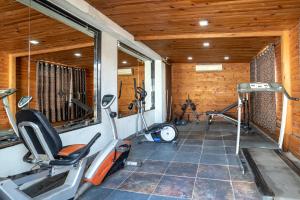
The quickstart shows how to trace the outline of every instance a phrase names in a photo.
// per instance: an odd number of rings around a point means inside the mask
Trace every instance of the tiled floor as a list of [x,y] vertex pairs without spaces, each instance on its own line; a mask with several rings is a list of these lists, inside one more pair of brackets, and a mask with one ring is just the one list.
[[217,124],[211,127],[210,132],[204,132],[204,125],[190,124],[183,127],[178,127],[180,132],[179,138],[177,144],[139,143],[133,141],[133,146],[130,155],[130,159],[143,161],[143,167],[129,167],[122,170],[109,177],[101,186],[93,188],[80,198],[83,200],[94,199],[116,200],[166,200],[185,199],[204,200],[209,199],[213,200],[224,199],[240,199],[244,200],[251,199],[260,199],[258,191],[254,182],[252,174],[248,173],[243,175],[240,170],[234,154],[235,136],[235,126],[224,124]]

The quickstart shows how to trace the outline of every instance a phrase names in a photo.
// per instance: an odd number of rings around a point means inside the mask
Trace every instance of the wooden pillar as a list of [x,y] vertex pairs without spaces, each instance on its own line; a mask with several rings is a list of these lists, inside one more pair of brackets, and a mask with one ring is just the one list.
[[[13,55],[9,55],[8,62],[8,87],[11,88],[16,88],[16,57]],[[14,94],[9,97],[9,102],[13,115],[15,115],[16,111],[16,94]]]
[[[292,86],[291,81],[292,83],[291,76],[292,76],[291,67],[290,42],[290,32],[288,31],[284,31],[281,37],[281,61],[282,79],[282,83],[289,94],[293,93],[292,92]],[[287,119],[285,133],[284,141],[284,145],[283,146],[284,150],[287,150],[289,142],[290,135],[292,134],[292,120],[293,122],[292,115],[292,103],[290,102],[288,103],[287,114]]]

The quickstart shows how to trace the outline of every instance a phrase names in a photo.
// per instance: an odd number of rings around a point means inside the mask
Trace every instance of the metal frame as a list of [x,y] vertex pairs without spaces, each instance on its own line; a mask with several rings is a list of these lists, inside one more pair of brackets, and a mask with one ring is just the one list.
[[[283,86],[283,85],[276,83],[242,83],[238,85],[238,120],[237,132],[236,151],[236,155],[238,155],[240,147],[241,122],[241,118],[242,106],[243,106],[242,101],[244,94],[247,94],[255,92],[267,92],[282,93],[283,95],[283,100],[282,113],[281,122],[280,133],[279,137],[278,144],[279,149],[282,149],[284,136],[285,132],[287,113],[288,100],[299,101],[299,98],[291,97],[287,92]],[[248,95],[246,95],[246,98],[248,98]]]
[[2,96],[1,97],[5,111],[9,120],[10,125],[11,125],[13,130],[19,138],[19,132],[16,124],[15,121],[14,117],[11,111],[8,99],[8,96],[14,94],[16,91],[16,89],[9,89],[7,90],[1,90],[1,93],[3,94],[4,92],[4,95],[0,95]]
[[[81,178],[84,172],[87,161],[85,157],[75,166],[68,166],[64,167],[69,171],[66,179],[63,185],[62,185],[44,193],[35,197],[31,197],[23,192],[21,189],[23,185],[27,184],[32,182],[32,183],[36,184],[41,181],[50,176],[58,175],[50,172],[52,170],[45,170],[31,176],[23,178],[19,180],[6,179],[0,180],[0,198],[4,200],[51,200],[66,199],[70,199],[74,197],[81,181]],[[58,174],[65,172],[67,170],[61,170]]]
[[32,141],[26,129],[26,127],[30,127],[34,132],[40,143],[49,160],[45,162],[48,162],[54,160],[54,156],[53,156],[49,147],[40,129],[35,123],[27,121],[26,121],[19,124],[18,127],[20,131],[20,133],[25,141],[25,142],[33,155],[35,159],[34,162],[36,163],[40,162],[44,160],[36,150]]

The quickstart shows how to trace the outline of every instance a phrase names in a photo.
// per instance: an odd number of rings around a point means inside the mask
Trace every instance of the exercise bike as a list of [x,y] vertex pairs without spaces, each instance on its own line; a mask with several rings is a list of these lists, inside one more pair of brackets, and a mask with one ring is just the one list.
[[[0,98],[2,101],[3,106],[5,110],[9,122],[13,131],[16,135],[12,134],[6,134],[6,135],[3,139],[5,138],[9,140],[13,140],[17,138],[15,137],[19,137],[19,132],[14,118],[12,112],[10,108],[8,97],[16,93],[16,89],[15,89],[11,88],[13,89],[8,89],[0,90]],[[22,96],[17,105],[19,109],[24,109],[29,103],[32,99],[32,97],[30,96]],[[7,131],[10,132],[10,130]]]
[[142,122],[142,129],[141,131],[137,131],[136,136],[137,137],[143,136],[145,137],[147,141],[156,142],[175,142],[178,136],[178,131],[176,127],[173,124],[167,123],[154,124],[154,125],[148,127],[148,126],[144,117],[145,107],[145,99],[147,95],[147,93],[145,89],[141,87],[137,87],[136,83],[136,79],[134,79],[134,83],[135,99],[129,106],[130,107],[127,108],[132,109],[136,107],[138,111],[137,118],[137,129],[138,129],[140,121]]
[[[105,95],[102,100],[102,107],[109,116],[113,130],[114,138],[103,150],[99,152],[85,173],[87,162],[87,156],[91,148],[101,135],[99,132],[91,139],[87,145],[83,144],[75,144],[66,146],[62,146],[62,142],[57,132],[43,114],[38,111],[30,109],[21,110],[17,112],[16,116],[19,135],[25,146],[29,151],[23,158],[24,161],[39,166],[39,169],[14,176],[6,178],[0,178],[0,200],[30,200],[34,199],[45,200],[65,200],[78,197],[93,185],[100,185],[104,179],[111,174],[124,166],[130,150],[130,142],[119,140],[113,118],[116,116],[116,112],[111,112],[110,107],[116,98],[112,95]],[[46,190],[41,189],[42,181],[66,174],[66,177],[61,185],[55,187],[51,187]],[[84,184],[78,189],[83,177],[84,177]],[[38,191],[38,193],[33,194],[29,191]],[[30,189],[39,187],[39,190]],[[128,164],[137,164],[133,162]]]

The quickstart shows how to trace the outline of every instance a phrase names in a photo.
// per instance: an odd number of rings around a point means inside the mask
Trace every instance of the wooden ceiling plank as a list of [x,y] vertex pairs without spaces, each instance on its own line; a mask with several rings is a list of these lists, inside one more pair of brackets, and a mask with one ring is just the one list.
[[242,32],[222,33],[198,33],[184,34],[164,35],[152,35],[146,36],[148,35],[142,36],[137,36],[136,35],[135,40],[142,41],[163,40],[178,39],[200,39],[219,38],[232,38],[251,37],[272,37],[281,36],[283,33],[283,31],[254,31],[252,32]]

